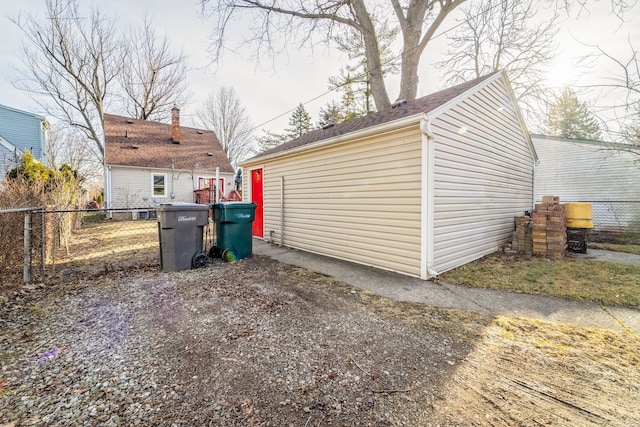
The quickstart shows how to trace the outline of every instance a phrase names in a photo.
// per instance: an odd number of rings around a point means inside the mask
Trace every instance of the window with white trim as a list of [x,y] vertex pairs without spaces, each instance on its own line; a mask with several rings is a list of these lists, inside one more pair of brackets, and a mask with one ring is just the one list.
[[157,174],[153,173],[152,176],[152,197],[167,197],[167,174]]

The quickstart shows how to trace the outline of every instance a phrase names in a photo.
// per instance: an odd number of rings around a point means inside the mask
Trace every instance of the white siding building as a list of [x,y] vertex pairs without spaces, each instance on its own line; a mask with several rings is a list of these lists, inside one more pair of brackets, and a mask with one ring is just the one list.
[[635,155],[625,150],[624,145],[593,141],[586,141],[537,135],[532,135],[532,140],[540,159],[540,163],[536,172],[535,187],[536,200],[540,201],[543,195],[558,195],[561,202],[586,202],[592,204],[593,223],[595,231],[640,232],[640,166]]
[[495,251],[512,237],[515,217],[533,208],[533,171],[537,158],[505,74],[499,72],[413,101],[396,103],[395,107],[331,127],[313,131],[243,163],[245,200],[257,203],[254,236],[279,244],[426,279]]

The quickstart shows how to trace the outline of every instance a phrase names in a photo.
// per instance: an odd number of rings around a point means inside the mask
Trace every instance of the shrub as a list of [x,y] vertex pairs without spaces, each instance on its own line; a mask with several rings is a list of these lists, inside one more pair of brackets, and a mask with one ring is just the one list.
[[[0,291],[16,286],[21,282],[22,276],[24,256],[23,250],[24,226],[24,218],[25,212],[0,213]],[[23,179],[16,178],[0,183],[0,209],[32,208],[37,209],[42,208],[45,204],[43,187],[29,183]],[[39,216],[32,216],[31,249],[32,255],[39,259],[41,255],[43,230],[42,223]]]

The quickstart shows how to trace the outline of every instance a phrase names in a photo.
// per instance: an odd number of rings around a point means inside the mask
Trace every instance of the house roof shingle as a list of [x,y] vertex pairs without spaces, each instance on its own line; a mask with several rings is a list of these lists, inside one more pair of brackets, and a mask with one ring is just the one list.
[[214,132],[180,126],[180,144],[173,144],[171,138],[171,124],[134,119],[105,113],[104,117],[105,139],[105,164],[114,165],[169,169],[173,167],[180,169],[214,170],[218,166],[221,172],[233,173],[234,169],[222,148]]
[[297,138],[284,143],[253,157],[250,161],[296,148],[342,135],[376,126],[414,115],[431,112],[461,94],[478,85],[490,77],[501,72],[500,71],[486,75],[440,91],[402,104],[394,108],[392,107],[324,129],[313,130]]

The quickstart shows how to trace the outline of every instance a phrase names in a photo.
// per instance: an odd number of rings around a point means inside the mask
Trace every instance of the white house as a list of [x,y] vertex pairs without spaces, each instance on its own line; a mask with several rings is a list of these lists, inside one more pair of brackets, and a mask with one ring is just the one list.
[[628,150],[628,146],[600,141],[588,141],[537,135],[532,135],[532,140],[541,161],[536,172],[535,186],[536,200],[540,201],[543,195],[558,195],[561,202],[582,202],[591,203],[594,227],[595,231],[614,232],[633,232],[640,233],[640,167],[637,156]]
[[506,75],[501,71],[409,102],[399,101],[391,108],[354,120],[310,132],[242,163],[245,200],[258,204],[253,231],[254,236],[279,244],[427,279],[493,252],[512,238],[515,217],[533,208],[533,173],[537,158]]
[[178,202],[212,203],[216,178],[220,184],[220,194],[226,194],[233,189],[234,171],[214,132],[180,126],[179,110],[175,107],[172,111],[172,124],[167,124],[105,114],[105,202],[107,208],[152,209],[161,203]]

